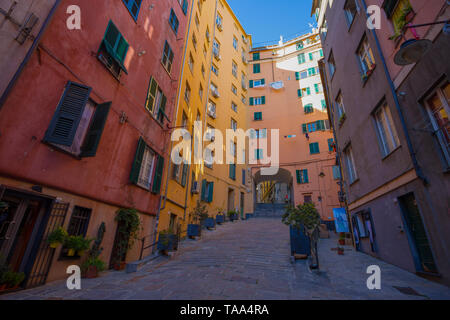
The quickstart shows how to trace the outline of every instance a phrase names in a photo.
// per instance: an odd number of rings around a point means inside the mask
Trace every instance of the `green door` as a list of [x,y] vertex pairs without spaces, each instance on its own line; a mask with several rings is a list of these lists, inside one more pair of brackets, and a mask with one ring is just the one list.
[[412,244],[413,257],[419,270],[424,272],[437,273],[437,268],[435,264],[431,249],[426,232],[414,194],[411,193],[400,198],[400,203],[401,203],[406,224],[409,234],[409,239]]

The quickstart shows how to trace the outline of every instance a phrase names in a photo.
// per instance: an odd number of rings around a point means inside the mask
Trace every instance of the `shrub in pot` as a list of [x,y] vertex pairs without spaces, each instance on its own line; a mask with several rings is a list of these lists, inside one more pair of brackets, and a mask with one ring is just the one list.
[[168,252],[175,251],[177,247],[178,243],[178,238],[176,234],[171,230],[169,230],[171,229],[160,232],[157,245],[157,249],[165,255],[167,255]]
[[201,236],[201,228],[203,221],[207,219],[208,217],[208,212],[206,208],[206,205],[202,205],[201,201],[197,201],[197,204],[193,212],[190,213],[190,217],[192,217],[193,223],[188,225],[188,236],[189,238],[193,238]]
[[208,217],[203,223],[204,226],[208,229],[214,229],[216,223],[214,218]]
[[67,255],[70,257],[74,257],[76,252],[80,256],[84,255],[84,252],[89,249],[90,244],[92,240],[90,239],[84,238],[84,237],[80,235],[78,236],[69,236],[66,240],[64,244],[68,251]]
[[48,242],[50,247],[53,248],[57,248],[57,247],[65,242],[68,236],[68,232],[61,227],[59,227],[53,231],[48,237],[47,242]]
[[340,237],[338,241],[339,243],[339,245],[345,245],[345,233],[341,232],[340,235]]
[[127,252],[132,248],[136,240],[138,240],[138,235],[142,228],[142,224],[137,210],[133,209],[121,209],[117,210],[115,220],[118,224],[118,239],[116,256],[114,258],[114,268],[117,270],[123,270],[126,264],[125,261]]
[[101,260],[97,257],[90,257],[82,264],[81,269],[84,276],[84,277],[89,279],[96,278],[98,277],[98,273],[104,271],[106,268],[106,263]]
[[227,214],[230,220],[230,221],[235,222],[233,221],[238,220],[238,213],[234,210],[230,210]]

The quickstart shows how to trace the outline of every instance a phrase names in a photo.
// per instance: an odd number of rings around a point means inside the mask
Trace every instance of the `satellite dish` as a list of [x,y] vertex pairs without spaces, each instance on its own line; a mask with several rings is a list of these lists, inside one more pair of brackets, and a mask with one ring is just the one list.
[[403,66],[419,62],[422,57],[429,51],[432,46],[432,42],[426,39],[420,40],[411,39],[406,41],[402,44],[400,49],[395,56],[394,59],[395,64]]

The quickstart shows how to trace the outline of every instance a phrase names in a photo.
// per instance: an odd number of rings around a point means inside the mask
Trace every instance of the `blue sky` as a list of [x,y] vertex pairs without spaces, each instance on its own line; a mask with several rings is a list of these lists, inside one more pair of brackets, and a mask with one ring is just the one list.
[[312,0],[228,0],[228,2],[247,32],[253,36],[253,44],[257,46],[262,44],[262,42],[273,41],[278,41],[281,34],[286,39],[293,38],[297,33],[302,34],[312,31],[308,23],[314,23],[314,19],[310,18]]

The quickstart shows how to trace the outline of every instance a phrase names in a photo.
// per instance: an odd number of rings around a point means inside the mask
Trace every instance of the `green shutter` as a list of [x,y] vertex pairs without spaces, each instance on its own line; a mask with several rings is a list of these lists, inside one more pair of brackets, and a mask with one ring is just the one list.
[[261,79],[261,84],[264,85],[265,85],[265,79]]
[[313,61],[314,59],[313,53],[311,52],[310,51],[309,56],[310,61]]
[[249,82],[249,88],[253,88],[254,84],[254,82],[255,81],[251,80]]
[[300,170],[296,170],[296,172],[297,184],[301,184],[302,182],[302,177],[301,172]]
[[249,100],[250,106],[253,106],[254,104],[254,98],[252,97],[251,96]]
[[321,48],[319,51],[320,55],[320,57],[323,57],[323,51]]
[[308,170],[303,170],[303,183],[305,183],[305,184],[309,183]]
[[318,93],[319,93],[319,85],[318,84],[314,84],[315,92]]
[[207,181],[205,180],[202,181],[201,199],[202,201],[206,201],[207,200],[206,196],[207,188]]
[[311,94],[310,87],[307,87],[306,90],[307,95],[310,95]]
[[128,44],[112,21],[110,21],[107,28],[103,41],[107,50],[120,65],[122,68],[123,62],[126,56],[129,46]]
[[158,112],[158,120],[162,123],[164,122],[165,112],[166,105],[167,101],[167,97],[164,95],[162,95],[162,99],[160,108]]
[[340,167],[338,166],[333,166],[333,177],[335,180],[339,180],[341,178]]
[[302,96],[302,90],[300,89],[298,89],[297,92],[299,98],[303,97]]
[[186,186],[188,170],[189,169],[189,165],[185,163],[183,163],[182,171],[182,175],[181,184],[184,188]]
[[325,100],[321,100],[322,109],[326,109],[327,105],[326,107],[326,101]]
[[104,128],[109,112],[111,105],[111,101],[97,106],[94,114],[90,128],[86,135],[82,148],[81,157],[94,157],[96,154]]
[[139,183],[138,182],[139,177],[142,163],[142,161],[146,146],[146,144],[142,137],[139,138],[139,139],[137,148],[131,171],[130,177],[130,181],[135,184]]
[[265,105],[266,101],[266,97],[264,96],[260,97],[262,98],[262,105]]
[[319,144],[317,143],[311,143],[310,146],[310,154],[316,154],[320,153]]
[[260,64],[254,64],[253,67],[253,73],[260,73]]
[[66,146],[71,146],[72,144],[82,116],[91,91],[92,89],[83,85],[74,83],[69,81],[66,85],[65,90],[45,135],[44,140],[46,142],[58,144]]
[[212,203],[213,202],[214,188],[214,182],[210,182],[208,188],[208,196],[207,201],[208,203]]
[[253,60],[260,60],[260,54],[258,51],[257,53],[253,53]]
[[296,80],[300,80],[300,72],[296,72],[295,74]]
[[302,53],[298,55],[298,63],[301,64],[305,63],[306,62],[305,55],[306,54]]
[[303,134],[306,134],[307,132],[307,124],[302,124],[302,130]]
[[157,164],[155,172],[154,181],[153,179],[152,193],[157,194],[159,194],[161,189],[162,179],[164,167],[164,158],[158,155]]

